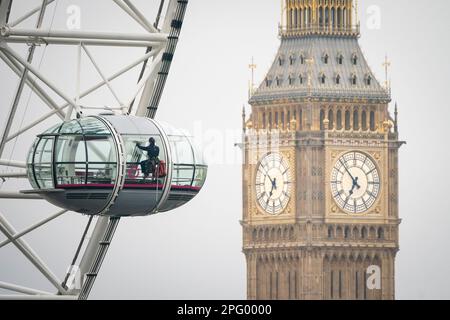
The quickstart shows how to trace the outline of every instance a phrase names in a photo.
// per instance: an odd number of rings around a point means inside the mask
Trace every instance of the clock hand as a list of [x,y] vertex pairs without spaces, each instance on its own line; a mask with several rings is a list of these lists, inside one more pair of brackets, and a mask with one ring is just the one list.
[[355,183],[354,185],[353,183],[352,188],[349,192],[350,195],[353,195],[353,191],[355,187]]
[[274,188],[274,184],[272,182],[272,187],[269,195],[269,199],[272,197]]
[[356,177],[355,178],[354,182],[355,188],[356,186],[358,190],[362,188],[361,187],[358,183],[358,179],[360,178]]
[[346,170],[350,176],[354,184],[355,179],[347,167],[345,163],[342,162],[342,160],[339,160]]

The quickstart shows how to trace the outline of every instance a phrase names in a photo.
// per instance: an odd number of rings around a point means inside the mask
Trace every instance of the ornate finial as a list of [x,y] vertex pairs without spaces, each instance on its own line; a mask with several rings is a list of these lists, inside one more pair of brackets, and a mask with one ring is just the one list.
[[248,66],[251,71],[251,81],[249,87],[249,98],[253,95],[255,86],[254,83],[254,72],[257,67],[257,66],[254,62],[254,57],[252,57],[252,61],[250,65]]
[[398,106],[396,101],[395,105],[395,109],[394,116],[395,116],[394,121],[394,132],[397,133],[398,133]]
[[384,64],[383,62],[382,66],[385,68],[385,87],[388,88],[389,88],[389,84],[388,77],[389,68],[391,65],[391,63],[388,59],[388,57],[386,53]]

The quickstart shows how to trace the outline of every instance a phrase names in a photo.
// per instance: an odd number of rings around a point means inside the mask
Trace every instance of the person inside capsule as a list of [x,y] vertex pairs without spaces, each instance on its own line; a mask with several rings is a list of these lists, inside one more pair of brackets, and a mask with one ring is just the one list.
[[149,145],[145,147],[141,146],[141,144],[137,141],[136,146],[141,150],[147,152],[147,159],[140,162],[141,171],[144,175],[144,179],[148,178],[151,172],[153,180],[155,180],[157,175],[156,174],[156,169],[160,163],[159,158],[160,148],[156,145],[155,140],[152,136],[149,140]]

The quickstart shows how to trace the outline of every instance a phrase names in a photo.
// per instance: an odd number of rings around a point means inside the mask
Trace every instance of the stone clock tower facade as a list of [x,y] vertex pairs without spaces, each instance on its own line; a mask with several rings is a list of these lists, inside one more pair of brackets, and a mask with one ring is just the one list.
[[243,217],[243,249],[247,264],[247,299],[395,299],[395,259],[399,246],[398,238],[400,222],[398,208],[398,151],[402,143],[398,140],[397,107],[393,118],[387,110],[391,101],[388,84],[382,85],[375,78],[366,61],[358,43],[359,25],[355,23],[354,5],[352,0],[283,0],[284,13],[283,24],[280,28],[281,45],[274,62],[262,84],[252,94],[250,100],[251,114],[247,120],[244,114]]

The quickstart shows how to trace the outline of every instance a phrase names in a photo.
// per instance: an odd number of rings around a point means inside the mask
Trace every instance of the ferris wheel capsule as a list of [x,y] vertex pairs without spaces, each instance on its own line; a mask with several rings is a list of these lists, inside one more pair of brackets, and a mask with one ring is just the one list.
[[88,215],[117,216],[144,216],[172,210],[187,203],[199,193],[205,182],[208,167],[190,138],[182,132],[148,118],[120,115],[103,115],[101,116],[89,116],[65,122],[54,127],[39,135],[30,150],[27,161],[27,173],[33,190],[22,192],[38,194],[44,199],[58,207]]

